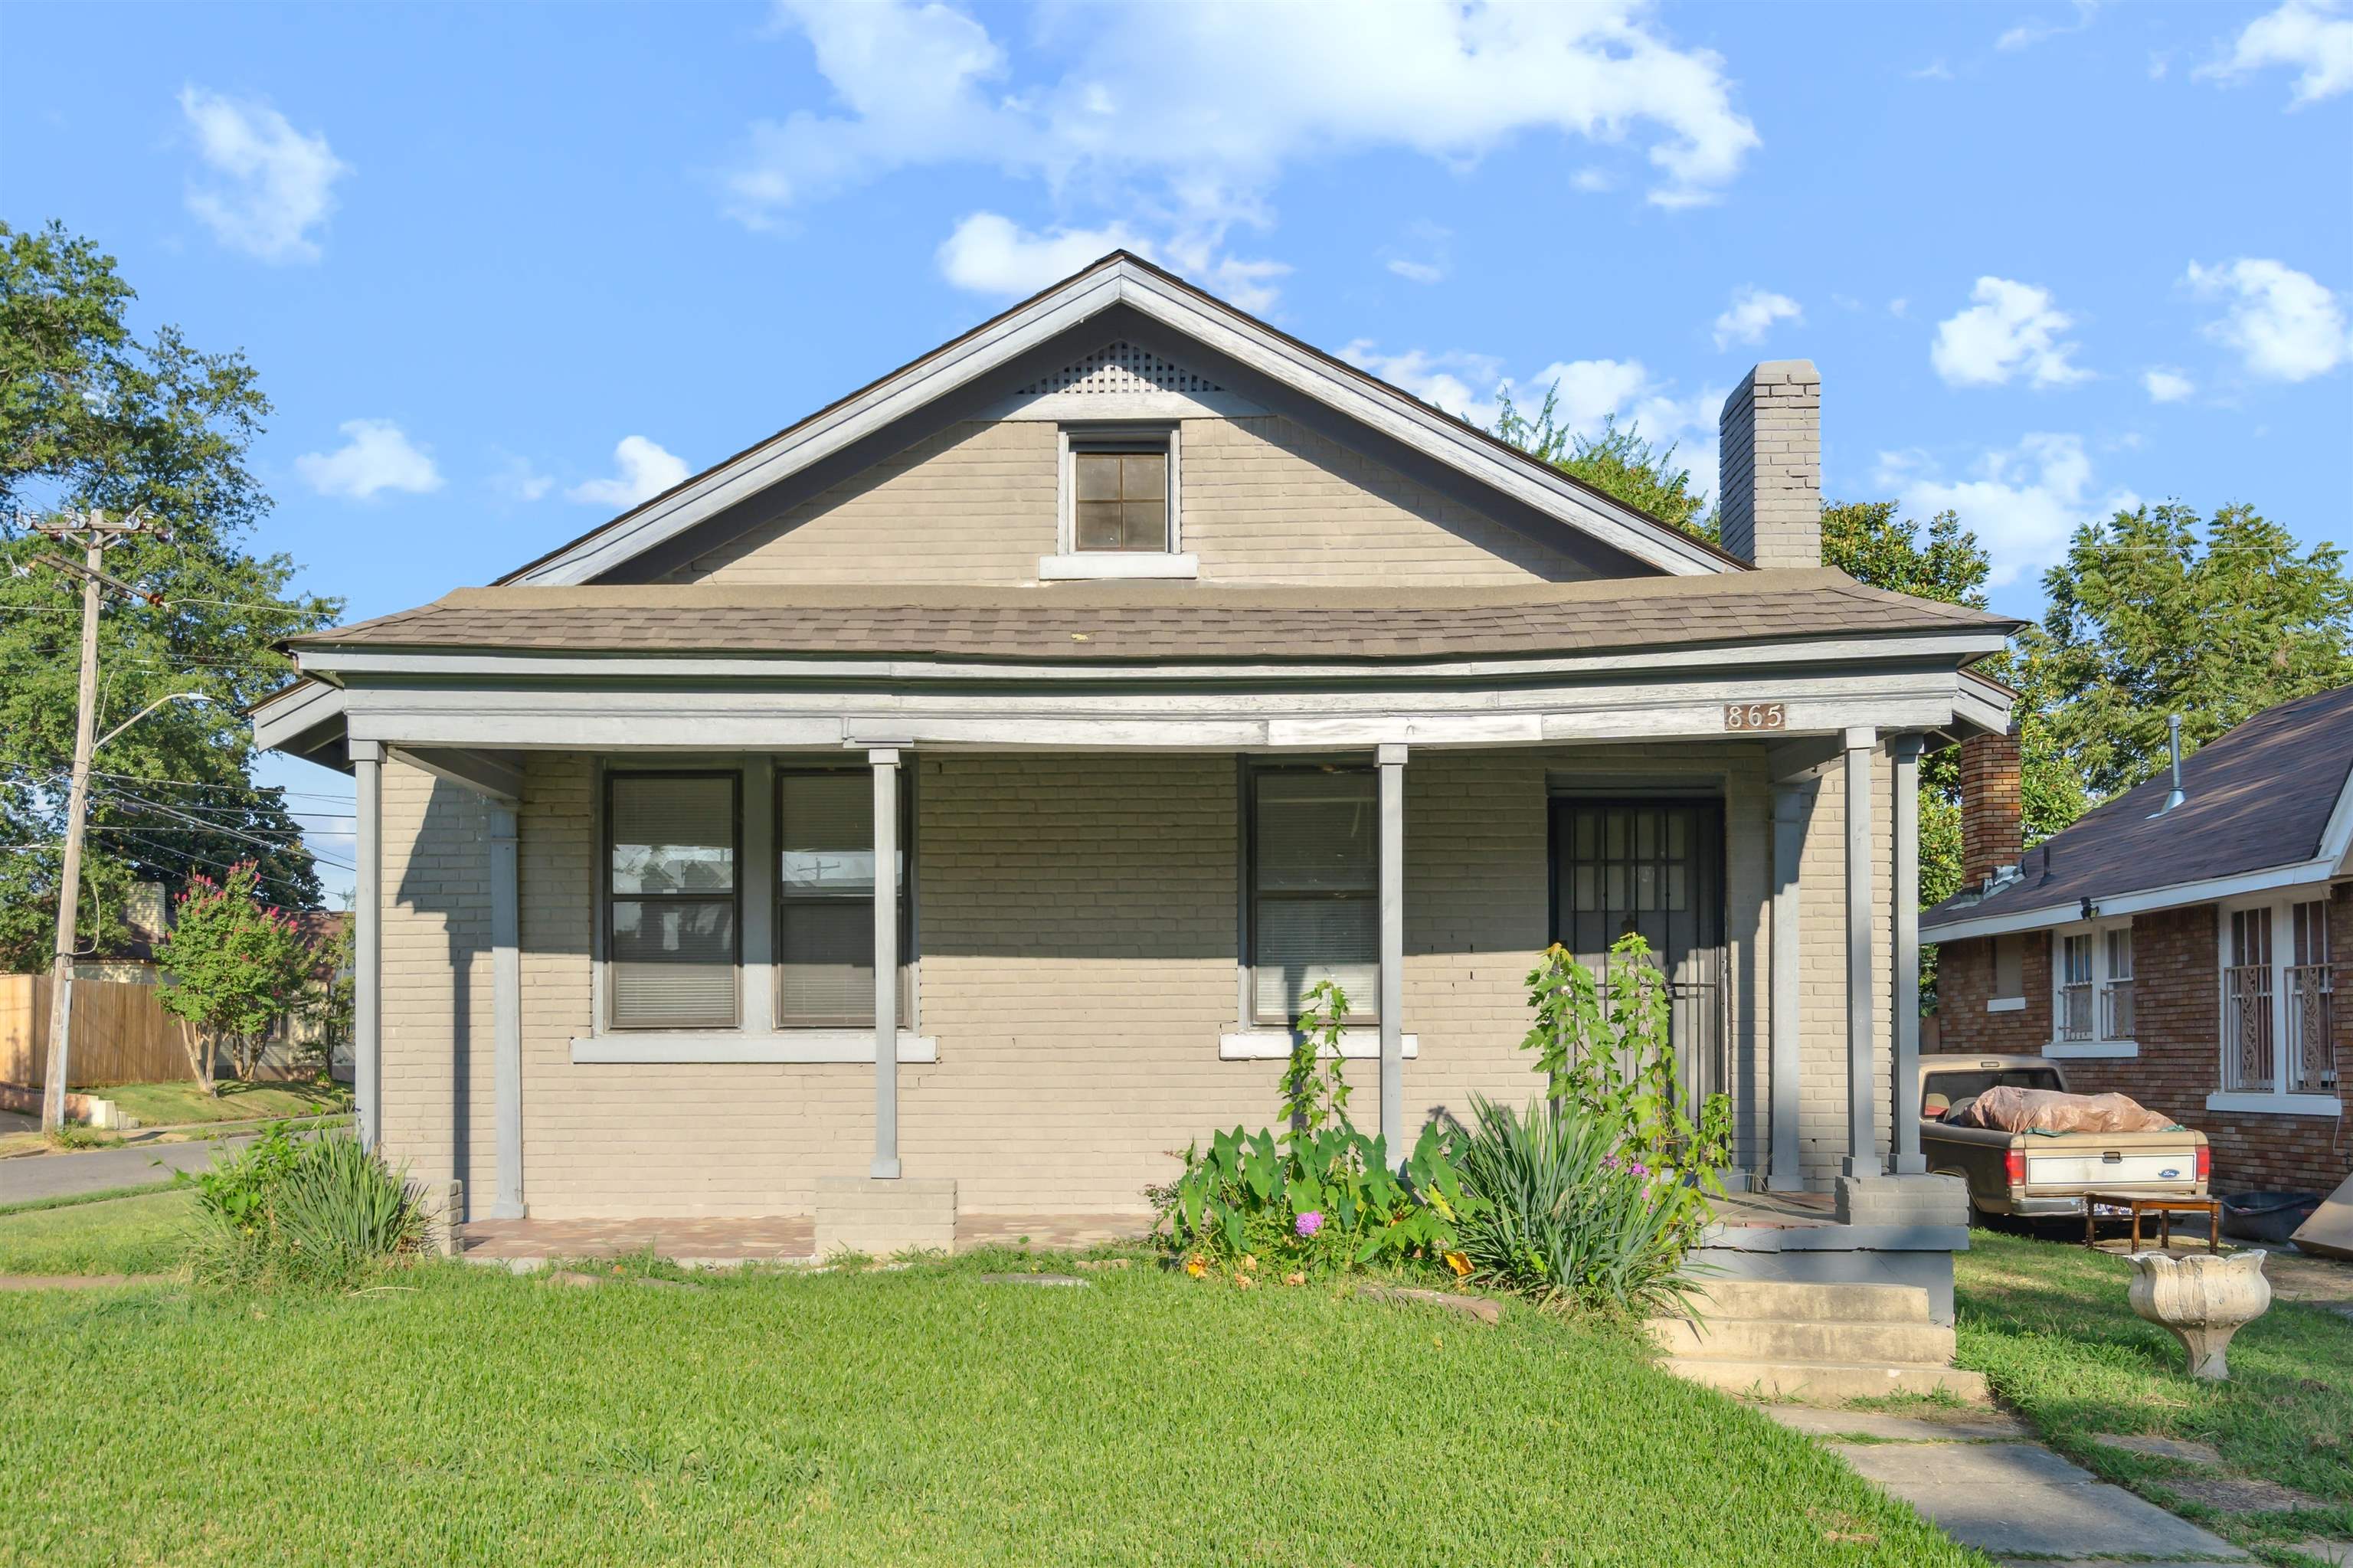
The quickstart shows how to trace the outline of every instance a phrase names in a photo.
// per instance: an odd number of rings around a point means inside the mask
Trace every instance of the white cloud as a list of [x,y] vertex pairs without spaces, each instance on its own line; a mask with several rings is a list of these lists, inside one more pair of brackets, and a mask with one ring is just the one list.
[[628,509],[683,482],[690,471],[683,461],[645,437],[630,434],[617,443],[614,452],[618,473],[616,477],[588,481],[569,489],[565,493],[570,499],[578,503]]
[[1803,322],[1802,311],[1798,302],[1785,295],[1767,291],[1751,284],[1736,291],[1726,310],[1714,321],[1714,336],[1716,348],[1721,352],[1736,341],[1752,345],[1761,344],[1776,321]]
[[2286,4],[2250,23],[2239,35],[2230,57],[2200,69],[2197,75],[2237,81],[2265,67],[2284,66],[2298,69],[2290,107],[2300,108],[2353,89],[2353,18],[2343,15],[2337,0],[2287,0]]
[[2162,404],[2186,400],[2195,393],[2195,386],[2189,376],[2179,370],[2162,366],[2153,366],[2145,371],[2141,378],[2145,391],[2152,402]]
[[1932,461],[1919,451],[1881,453],[1875,482],[1895,492],[1904,514],[1922,520],[1949,509],[1977,536],[1991,559],[1989,586],[1998,588],[2057,562],[2075,527],[2138,503],[2138,498],[2125,489],[2096,496],[2092,464],[2080,435],[2033,432],[2023,437],[2014,448],[1986,451],[1974,465],[1975,478],[1954,482],[1943,480]]
[[1508,393],[1524,417],[1534,417],[1548,394],[1554,396],[1556,426],[1588,438],[1599,434],[1613,416],[1620,425],[1635,424],[1644,439],[1660,447],[1675,444],[1675,460],[1691,471],[1694,491],[1713,497],[1718,480],[1716,415],[1729,388],[1704,388],[1685,399],[1672,396],[1672,383],[1658,380],[1639,360],[1592,359],[1553,363],[1522,378],[1505,374],[1503,361],[1495,356],[1463,351],[1381,354],[1369,340],[1356,340],[1342,349],[1340,356],[1449,413],[1483,428],[1493,426],[1501,410],[1501,395]]
[[2232,299],[2227,315],[2207,327],[2209,335],[2239,350],[2251,375],[2296,383],[2327,372],[2353,357],[2353,337],[2338,299],[2314,278],[2274,260],[2242,258],[2210,268],[2191,262],[2185,280],[2201,297]]
[[2001,385],[2023,372],[2035,387],[2059,386],[2087,379],[2092,374],[2069,363],[2079,345],[2058,339],[2073,323],[2073,318],[2057,310],[2050,290],[1987,275],[1978,279],[1970,298],[1977,302],[1941,323],[1929,357],[1942,379],[1955,386]]
[[2096,0],[2075,0],[2073,20],[2070,23],[2056,23],[2040,18],[2031,19],[2010,27],[1998,37],[1995,47],[1999,51],[2014,52],[2033,47],[2052,37],[2084,30],[2090,26],[2096,8]]
[[1955,74],[1943,58],[1939,58],[1931,61],[1926,65],[1906,72],[1908,79],[1926,80],[1955,80]]
[[1409,281],[1427,284],[1433,284],[1442,281],[1447,274],[1442,265],[1394,257],[1386,263],[1388,270]]
[[1342,9],[1316,4],[1071,7],[1052,18],[1061,65],[1029,70],[975,18],[935,0],[848,5],[783,0],[776,15],[806,35],[839,109],[756,122],[725,185],[727,211],[754,228],[776,225],[790,208],[906,167],[975,164],[1044,182],[1057,198],[1155,215],[1172,229],[1268,218],[1264,198],[1290,164],[1396,146],[1458,165],[1532,132],[1549,132],[1605,145],[1641,144],[1655,172],[1649,199],[1670,207],[1712,201],[1734,180],[1758,137],[1736,108],[1721,56],[1671,43],[1639,0],[1572,6],[1462,4],[1436,0]]
[[1029,234],[1008,217],[990,212],[976,212],[963,219],[938,249],[937,259],[943,277],[955,287],[980,293],[1026,295],[1071,273],[1109,251],[1124,249],[1149,256],[1151,244],[1119,223],[1099,229],[1058,229],[1046,234]]
[[491,489],[504,499],[529,503],[543,499],[554,489],[554,480],[550,476],[536,471],[527,458],[512,455],[489,481]]
[[178,101],[196,140],[198,154],[216,177],[203,184],[191,180],[185,194],[186,206],[224,244],[269,262],[316,261],[322,252],[310,231],[323,224],[334,207],[333,185],[352,170],[333,154],[323,134],[304,137],[278,111],[261,103],[239,101],[191,86],[184,87]]
[[297,472],[320,494],[365,501],[386,490],[422,494],[440,489],[444,482],[428,452],[416,446],[393,420],[363,418],[343,422],[338,429],[348,440],[332,452],[299,455],[294,461]]
[[1594,166],[1588,166],[1577,171],[1571,178],[1571,186],[1580,192],[1589,194],[1601,194],[1615,189],[1616,178],[1607,170]]

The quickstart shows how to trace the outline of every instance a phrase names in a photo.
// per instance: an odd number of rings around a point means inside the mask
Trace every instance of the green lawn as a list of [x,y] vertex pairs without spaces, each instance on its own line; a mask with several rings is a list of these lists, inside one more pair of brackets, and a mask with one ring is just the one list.
[[191,1080],[100,1086],[83,1091],[114,1102],[145,1127],[304,1117],[341,1112],[350,1108],[350,1092],[339,1086],[330,1088],[310,1084],[220,1082],[218,1096],[208,1096]]
[[[1969,1251],[1957,1259],[1959,1361],[1987,1373],[1998,1394],[2026,1415],[2066,1456],[2244,1542],[2353,1536],[2353,1322],[2320,1308],[2282,1301],[2237,1334],[2230,1348],[2231,1382],[2201,1384],[2187,1377],[2181,1351],[2169,1334],[2133,1315],[2126,1302],[2127,1266],[2121,1259],[2076,1246],[1978,1230]],[[2296,1489],[2327,1506],[2294,1514],[2219,1516],[2168,1489],[2167,1477],[2194,1474],[2187,1467],[2114,1450],[2088,1440],[2099,1433],[2153,1435],[2205,1441],[2219,1449],[2234,1470]]]
[[[1941,1564],[1984,1564],[1873,1492],[1826,1452],[1746,1409],[1654,1371],[1624,1339],[1518,1313],[1493,1330],[1430,1309],[1364,1302],[1334,1288],[1236,1290],[1140,1265],[1072,1289],[985,1284],[972,1258],[892,1273],[717,1277],[703,1288],[568,1287],[456,1264],[421,1266],[370,1294],[328,1298],[212,1298],[171,1288],[0,1296],[0,1330],[13,1355],[0,1411],[12,1457],[0,1470],[0,1562],[1077,1563]],[[103,1398],[58,1396],[103,1368]]]
[[90,1202],[61,1202],[0,1213],[0,1274],[153,1274],[171,1271],[179,1261],[192,1193],[183,1189]]

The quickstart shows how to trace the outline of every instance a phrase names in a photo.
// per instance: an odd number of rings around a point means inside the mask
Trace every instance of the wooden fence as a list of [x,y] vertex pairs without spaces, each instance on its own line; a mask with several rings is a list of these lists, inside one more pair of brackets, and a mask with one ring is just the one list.
[[[78,979],[73,987],[71,1086],[186,1079],[192,1076],[178,1021],[160,1009],[153,984]],[[47,974],[0,974],[0,1082],[36,1086],[46,1082],[52,977]]]

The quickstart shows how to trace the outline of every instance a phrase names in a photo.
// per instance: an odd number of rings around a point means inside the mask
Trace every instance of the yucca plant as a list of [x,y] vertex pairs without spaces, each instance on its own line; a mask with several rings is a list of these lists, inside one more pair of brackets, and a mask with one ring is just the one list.
[[345,1281],[375,1261],[415,1250],[422,1241],[427,1222],[415,1187],[347,1134],[332,1134],[313,1139],[279,1190],[274,1208],[280,1250],[289,1274],[326,1283]]

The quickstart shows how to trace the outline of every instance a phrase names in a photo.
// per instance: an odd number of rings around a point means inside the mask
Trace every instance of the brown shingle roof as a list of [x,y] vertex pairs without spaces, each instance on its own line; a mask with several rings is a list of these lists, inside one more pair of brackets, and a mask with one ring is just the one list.
[[1988,896],[1957,895],[1923,914],[1923,937],[1932,938],[1935,925],[2039,912],[2153,889],[2253,873],[2309,861],[2320,853],[2322,836],[2353,765],[2353,685],[2281,704],[2251,717],[2184,759],[2184,805],[2156,818],[2172,785],[2168,770],[2097,810],[2023,856],[2023,877]]
[[1947,630],[2005,633],[2019,623],[1987,612],[1882,592],[1825,568],[1482,588],[1333,588],[1310,585],[1242,588],[1188,582],[1061,584],[1045,588],[859,587],[759,589],[718,585],[481,588],[459,590],[431,605],[289,640],[296,652],[340,648],[929,657],[1038,662],[1178,662],[1478,658]]

